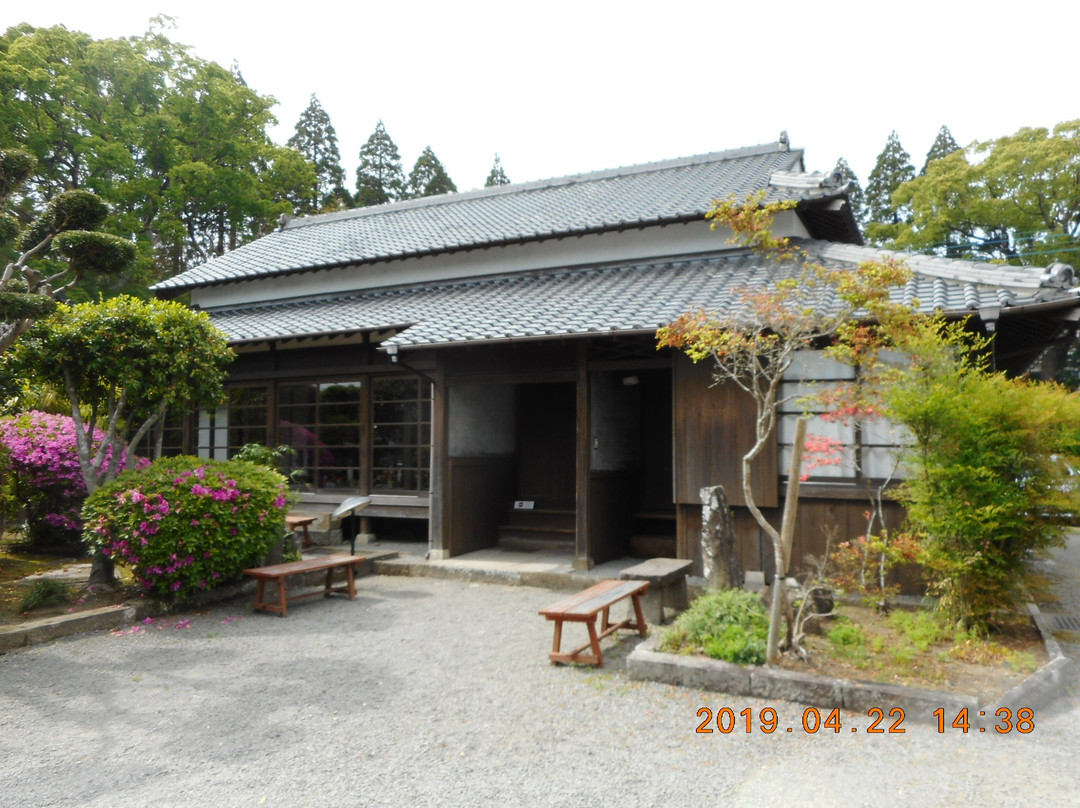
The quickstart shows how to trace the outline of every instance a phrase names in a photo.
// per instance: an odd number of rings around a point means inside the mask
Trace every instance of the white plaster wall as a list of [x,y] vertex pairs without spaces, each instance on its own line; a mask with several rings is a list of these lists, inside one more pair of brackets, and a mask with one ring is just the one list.
[[448,450],[451,457],[507,456],[513,453],[515,448],[515,422],[514,387],[508,384],[494,385],[475,385],[454,383],[449,386],[448,412]]

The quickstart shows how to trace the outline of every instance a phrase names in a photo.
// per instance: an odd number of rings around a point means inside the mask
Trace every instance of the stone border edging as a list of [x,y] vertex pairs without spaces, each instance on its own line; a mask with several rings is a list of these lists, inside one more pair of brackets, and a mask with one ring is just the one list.
[[136,619],[136,609],[128,605],[121,604],[86,611],[39,619],[11,626],[0,628],[0,653],[41,643],[73,634],[89,631],[113,629],[126,625]]
[[954,714],[964,707],[974,714],[979,710],[978,699],[973,696],[943,693],[889,684],[832,678],[782,669],[759,667],[749,668],[718,660],[655,651],[661,637],[658,633],[638,645],[626,659],[629,678],[722,692],[730,695],[789,701],[829,709],[838,708],[863,713],[874,707],[883,708],[886,714],[894,707],[902,707],[907,717],[915,721],[930,721],[934,710],[940,708]]
[[1027,603],[1027,609],[1044,643],[1049,659],[1047,663],[1023,681],[1008,691],[1001,699],[1000,706],[1019,707],[1044,707],[1052,701],[1054,694],[1060,692],[1066,670],[1074,664],[1063,652],[1059,643],[1053,636],[1052,629],[1036,603]]
[[[150,598],[142,598],[122,604],[49,617],[0,627],[0,654],[80,633],[118,628],[152,617],[158,618],[169,614],[203,608],[243,597],[253,597],[257,586],[256,581],[245,579],[195,594],[185,601],[171,604]],[[393,551],[379,551],[369,555],[368,559],[358,566],[357,577],[373,574],[377,565],[398,554]],[[300,586],[319,587],[325,572],[314,572],[301,577]]]
[[746,667],[710,658],[667,653],[654,650],[660,641],[660,633],[654,634],[638,645],[627,657],[627,670],[631,679],[657,681],[668,684],[725,693],[730,695],[782,700],[829,709],[838,708],[864,713],[875,706],[887,712],[894,707],[902,707],[907,718],[922,723],[934,721],[933,712],[940,708],[953,715],[966,707],[973,725],[992,725],[996,708],[1045,707],[1060,689],[1065,670],[1073,663],[1063,654],[1036,604],[1028,604],[1028,610],[1042,638],[1050,659],[1046,664],[992,703],[980,704],[978,697],[868,681],[831,678],[778,668]]

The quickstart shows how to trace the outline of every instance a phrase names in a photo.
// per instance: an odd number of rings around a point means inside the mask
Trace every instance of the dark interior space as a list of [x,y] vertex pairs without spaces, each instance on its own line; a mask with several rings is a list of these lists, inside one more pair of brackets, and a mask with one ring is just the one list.
[[551,383],[547,384],[523,384],[516,387],[516,427],[518,500],[534,501],[537,508],[574,508],[575,490],[576,385],[572,383]]

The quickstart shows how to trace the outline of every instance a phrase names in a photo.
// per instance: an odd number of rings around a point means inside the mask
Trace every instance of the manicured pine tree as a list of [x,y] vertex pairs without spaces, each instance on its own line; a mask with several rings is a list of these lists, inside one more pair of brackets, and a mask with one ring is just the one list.
[[313,92],[308,106],[302,113],[295,126],[295,134],[287,140],[287,145],[297,150],[315,165],[317,181],[310,198],[304,200],[299,213],[313,213],[327,207],[334,209],[350,207],[351,197],[344,188],[345,174],[342,168],[336,133],[329,116]]
[[501,164],[501,160],[496,152],[492,168],[485,182],[485,187],[490,187],[510,184],[511,182],[507,176]]
[[947,126],[943,125],[940,129],[931,147],[926,156],[925,162],[918,175],[922,176],[925,175],[929,164],[933,161],[946,156],[960,149],[960,147],[954,138]]
[[857,176],[844,158],[840,157],[834,169],[835,172],[839,172],[845,182],[849,183],[848,200],[855,218],[860,224],[863,222],[865,202],[864,193]]
[[404,198],[412,199],[448,193],[457,191],[456,186],[448,175],[444,167],[428,145],[417,160],[408,178]]
[[358,208],[381,204],[402,198],[405,187],[405,180],[399,152],[395,144],[386,131],[383,122],[379,120],[375,130],[359,153],[360,163],[357,169],[357,176],[355,201]]
[[868,184],[865,190],[865,204],[866,234],[871,243],[882,244],[890,242],[896,235],[900,227],[909,217],[908,212],[893,205],[892,196],[902,183],[915,179],[915,171],[908,154],[903,148],[895,129],[890,135],[882,152],[878,155],[876,163],[869,176]]

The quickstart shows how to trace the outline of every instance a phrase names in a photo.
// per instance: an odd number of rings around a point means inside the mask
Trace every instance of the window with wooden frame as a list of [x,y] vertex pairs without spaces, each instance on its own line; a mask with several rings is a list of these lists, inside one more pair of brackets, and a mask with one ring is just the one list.
[[[796,420],[805,413],[811,417],[806,430],[808,438],[827,438],[839,443],[840,451],[829,455],[830,463],[817,465],[808,471],[810,481],[843,483],[878,482],[903,478],[904,474],[898,463],[900,448],[905,445],[907,438],[904,428],[884,418],[864,419],[822,418],[823,406],[809,400],[817,393],[857,378],[857,369],[826,357],[818,350],[801,351],[785,375],[778,397],[778,443],[781,477],[789,478]],[[808,458],[804,457],[803,469],[807,470]]]
[[361,485],[362,382],[358,379],[349,381],[285,383],[278,385],[278,442],[292,448],[296,453],[286,459],[286,474],[298,470],[304,472],[300,480],[318,489],[359,489]]
[[266,445],[269,438],[269,410],[270,394],[268,385],[234,386],[227,390],[225,403],[213,410],[202,410],[198,413],[196,429],[196,452],[197,456],[223,460],[229,458],[245,445],[251,443]]
[[372,378],[372,490],[390,493],[422,494],[430,490],[431,416],[432,383],[417,377],[392,376]]

